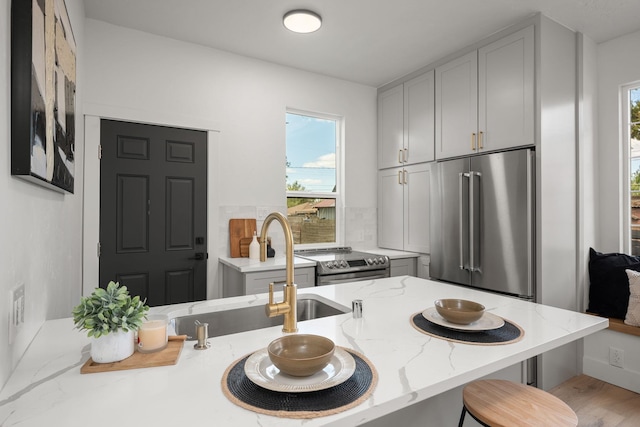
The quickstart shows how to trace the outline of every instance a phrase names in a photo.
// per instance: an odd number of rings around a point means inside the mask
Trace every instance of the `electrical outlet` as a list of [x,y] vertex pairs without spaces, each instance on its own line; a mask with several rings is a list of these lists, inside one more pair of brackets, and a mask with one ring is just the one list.
[[610,347],[609,350],[609,361],[610,365],[621,368],[623,367],[624,359],[624,350],[618,348]]
[[269,213],[269,208],[267,207],[258,207],[257,206],[256,211],[257,220],[265,220]]

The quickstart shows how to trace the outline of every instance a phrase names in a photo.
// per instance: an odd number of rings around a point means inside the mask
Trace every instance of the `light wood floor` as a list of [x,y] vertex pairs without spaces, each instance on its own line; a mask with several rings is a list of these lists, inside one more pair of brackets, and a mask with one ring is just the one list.
[[577,414],[579,421],[579,427],[640,427],[640,394],[632,392],[585,375],[579,375],[549,391],[568,404]]

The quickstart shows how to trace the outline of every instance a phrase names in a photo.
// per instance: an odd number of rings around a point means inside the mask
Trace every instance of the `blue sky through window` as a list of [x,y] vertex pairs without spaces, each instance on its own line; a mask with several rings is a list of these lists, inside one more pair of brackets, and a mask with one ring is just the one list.
[[288,165],[287,170],[287,186],[297,181],[304,187],[304,191],[317,192],[332,192],[336,184],[336,121],[299,114],[286,113],[286,153]]

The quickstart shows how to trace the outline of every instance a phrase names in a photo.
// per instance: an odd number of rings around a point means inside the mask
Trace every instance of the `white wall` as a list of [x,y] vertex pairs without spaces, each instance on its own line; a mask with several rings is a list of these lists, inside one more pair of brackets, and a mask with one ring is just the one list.
[[[540,59],[536,66],[538,76],[539,132],[536,150],[536,264],[537,302],[571,310],[576,310],[577,266],[577,206],[576,111],[576,36],[573,31],[542,15],[537,36],[537,47]],[[579,372],[578,343],[570,343],[538,356],[538,385],[547,391]]]
[[[620,134],[621,123],[619,93],[621,85],[640,81],[640,58],[637,53],[640,42],[640,32],[636,32],[598,45],[597,59],[598,69],[598,134],[597,161],[594,166],[598,186],[598,199],[595,204],[599,227],[596,250],[607,252],[617,251],[628,252],[624,247],[623,236],[623,198],[627,196],[622,193],[623,150],[625,147]],[[637,337],[606,330],[585,338],[584,345],[583,371],[586,374],[640,393],[640,360],[636,356],[640,351],[640,341]],[[609,347],[621,348],[625,353],[623,368],[609,366]]]
[[[220,243],[228,241],[227,212],[238,212],[242,217],[255,212],[256,205],[285,209],[285,109],[289,107],[344,116],[346,140],[345,181],[345,209],[347,214],[373,211],[372,232],[365,230],[358,236],[369,236],[375,244],[376,174],[376,88],[369,87],[248,58],[192,44],[181,42],[88,19],[85,24],[86,61],[85,112],[90,115],[200,128],[220,131],[216,163],[210,164],[218,178],[217,201],[223,214],[210,212],[209,229],[215,229],[219,242],[209,242],[210,263],[217,263],[217,256],[228,256]],[[92,167],[93,159],[87,158],[87,184],[91,179],[90,174],[98,174],[97,163]],[[208,296],[218,296],[216,285],[210,282]],[[99,141],[87,139],[87,153]],[[97,215],[95,209],[88,208],[85,216]],[[274,247],[282,253],[284,249],[274,239]],[[95,252],[95,244],[87,244],[91,251]],[[96,259],[86,259],[86,263],[96,263]],[[97,190],[87,188],[87,193]]]
[[583,261],[578,264],[577,311],[585,311],[588,304],[588,267],[589,247],[596,247],[598,220],[598,180],[595,172],[598,164],[597,154],[598,116],[597,43],[580,33],[578,49],[578,94],[579,98],[577,155],[578,159],[578,237],[577,241],[578,259]]
[[[75,195],[61,194],[11,176],[10,155],[10,58],[11,0],[0,0],[0,102],[0,140],[2,144],[2,153],[0,157],[0,194],[3,202],[0,211],[0,271],[2,275],[0,282],[0,388],[4,385],[10,374],[44,320],[70,316],[72,307],[79,301],[81,285],[81,238],[83,181],[83,127],[81,114],[76,123]],[[82,100],[84,69],[82,62],[84,14],[84,6],[82,0],[66,0],[67,7],[77,45],[77,111],[82,111]],[[13,344],[8,345],[9,291],[24,283],[26,296],[25,323],[20,329]]]

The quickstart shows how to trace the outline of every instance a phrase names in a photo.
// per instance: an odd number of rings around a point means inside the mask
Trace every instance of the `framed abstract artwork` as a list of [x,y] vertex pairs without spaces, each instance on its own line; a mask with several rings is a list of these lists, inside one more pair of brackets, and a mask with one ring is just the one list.
[[76,45],[64,0],[13,0],[11,7],[11,167],[13,175],[61,192],[73,193],[74,187],[76,68]]

